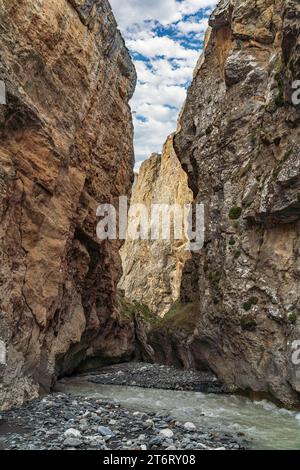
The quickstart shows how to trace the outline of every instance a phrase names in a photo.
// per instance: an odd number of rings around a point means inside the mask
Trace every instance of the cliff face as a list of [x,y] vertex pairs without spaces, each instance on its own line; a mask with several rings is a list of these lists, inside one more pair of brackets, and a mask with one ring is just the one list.
[[99,242],[96,237],[96,209],[99,203],[115,202],[119,195],[128,194],[133,178],[132,120],[128,102],[134,90],[136,78],[133,66],[117,27],[107,0],[51,0],[31,1],[1,0],[0,5],[0,24],[1,48],[0,79],[5,82],[7,91],[7,106],[0,106],[0,309],[0,340],[5,344],[7,364],[0,366],[0,406],[6,407],[36,396],[40,388],[48,390],[57,375],[70,371],[86,358],[114,359],[126,353],[133,333],[120,323],[115,293],[121,273],[118,243]]
[[[211,18],[204,55],[200,60],[179,123],[180,129],[174,140],[176,153],[189,177],[189,184],[193,191],[194,201],[204,203],[206,212],[206,242],[202,251],[193,255],[194,276],[199,287],[192,294],[199,297],[193,312],[193,327],[179,339],[185,344],[187,361],[192,366],[201,364],[210,368],[233,390],[249,390],[271,395],[288,406],[299,404],[300,381],[297,366],[292,363],[292,341],[300,339],[300,160],[299,136],[300,108],[292,103],[293,81],[300,78],[300,6],[297,0],[222,0]],[[183,283],[182,298],[188,301],[190,296]],[[177,341],[180,335],[173,331],[173,341]]]
[[[186,240],[174,240],[174,236],[169,240],[127,240],[121,250],[121,254],[123,265],[123,276],[120,283],[120,288],[124,290],[127,299],[147,305],[155,315],[162,316],[169,310],[171,305],[179,298],[183,267],[190,257],[190,252],[185,250],[186,246]],[[150,204],[160,204],[179,205],[190,204],[192,200],[192,195],[187,183],[187,176],[181,167],[173,148],[173,136],[169,136],[165,144],[162,155],[154,154],[142,164],[140,171],[133,189],[131,204],[144,204],[147,208],[150,215]]]

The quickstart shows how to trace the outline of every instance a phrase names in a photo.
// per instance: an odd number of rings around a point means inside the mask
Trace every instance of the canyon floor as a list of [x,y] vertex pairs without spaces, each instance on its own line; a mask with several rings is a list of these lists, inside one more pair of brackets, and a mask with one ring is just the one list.
[[135,362],[128,362],[120,364],[112,365],[95,371],[84,373],[76,377],[65,378],[60,381],[57,386],[57,391],[63,391],[69,387],[83,386],[81,384],[99,384],[127,386],[133,386],[137,387],[170,390],[193,391],[207,393],[224,393],[225,391],[222,383],[217,379],[213,373],[193,370],[184,370],[157,364],[150,364]]
[[[156,389],[157,396],[162,396],[164,389],[185,391],[223,393],[223,387],[211,373],[192,371],[182,371],[169,367],[149,364],[129,363],[104,368],[98,371],[64,379],[58,383],[56,391],[52,394],[33,401],[23,406],[1,414],[0,427],[0,448],[8,450],[50,450],[71,449],[86,450],[90,449],[99,450],[133,449],[142,450],[160,449],[173,450],[241,449],[247,447],[242,433],[222,432],[216,428],[204,426],[178,419],[171,413],[161,410],[157,411],[157,399],[153,404],[153,410],[136,411],[129,401],[127,405],[118,401],[111,389],[104,388],[111,385],[120,391],[125,384],[132,398],[139,393],[137,387],[142,387],[140,391],[151,388]],[[98,398],[97,392],[103,395],[103,388],[111,399]]]
[[246,397],[225,393],[222,383],[210,372],[186,371],[162,365],[133,362],[105,367],[95,371],[82,373],[76,376],[65,378],[59,381],[53,393],[39,398],[18,408],[2,412],[0,416],[0,450],[144,450],[194,450],[285,449],[300,449],[300,412],[283,409],[266,400],[251,400]]

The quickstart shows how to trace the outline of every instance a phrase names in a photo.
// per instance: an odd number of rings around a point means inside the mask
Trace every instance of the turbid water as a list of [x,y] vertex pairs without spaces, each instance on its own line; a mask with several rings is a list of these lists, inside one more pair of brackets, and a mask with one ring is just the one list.
[[251,448],[256,449],[300,449],[300,413],[279,408],[267,401],[252,401],[246,398],[232,395],[225,395],[207,394],[196,392],[188,392],[168,390],[152,389],[114,385],[91,384],[83,381],[65,383],[64,388],[65,392],[117,402],[136,411],[143,411],[168,412],[177,419],[185,421],[190,421],[205,427],[210,431],[219,432],[231,431],[245,434]]

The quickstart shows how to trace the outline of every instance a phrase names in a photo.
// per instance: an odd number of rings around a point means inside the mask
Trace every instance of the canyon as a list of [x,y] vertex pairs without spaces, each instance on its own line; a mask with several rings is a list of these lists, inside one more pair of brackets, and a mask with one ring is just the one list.
[[[293,358],[293,344],[300,339],[299,317],[300,305],[300,149],[299,144],[300,106],[293,102],[293,85],[300,73],[300,6],[297,0],[221,0],[211,16],[203,53],[199,59],[175,133],[168,137],[161,155],[153,154],[143,165],[134,183],[133,126],[129,101],[135,89],[136,75],[131,59],[106,0],[66,0],[39,2],[3,0],[1,4],[0,34],[2,43],[0,77],[7,86],[7,106],[0,106],[0,221],[1,270],[0,277],[0,340],[6,345],[7,365],[0,365],[0,408],[6,409],[50,391],[59,377],[104,365],[136,359],[214,373],[228,392],[238,392],[252,397],[269,398],[288,408],[300,407],[300,376]],[[99,241],[96,236],[97,206],[102,203],[117,204],[120,195],[132,195],[132,203],[205,204],[205,244],[198,253],[185,250],[187,240],[141,241]]]

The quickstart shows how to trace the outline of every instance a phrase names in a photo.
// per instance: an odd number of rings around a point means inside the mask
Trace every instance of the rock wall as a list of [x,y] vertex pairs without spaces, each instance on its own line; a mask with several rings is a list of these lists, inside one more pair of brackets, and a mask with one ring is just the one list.
[[101,242],[96,239],[96,209],[99,203],[115,202],[120,195],[129,193],[133,178],[132,120],[128,102],[135,88],[136,74],[107,0],[1,0],[0,5],[0,28],[1,46],[0,79],[4,81],[7,89],[7,105],[0,107],[0,339],[5,346],[7,364],[0,365],[0,407],[4,408],[34,397],[42,390],[49,390],[57,375],[70,372],[85,359],[115,360],[129,354],[134,331],[120,320],[115,293],[121,275],[120,244]]
[[[164,316],[174,302],[179,298],[183,267],[190,257],[190,252],[186,250],[186,239],[174,240],[174,230],[170,240],[133,240],[128,237],[121,250],[121,254],[123,265],[123,276],[119,286],[125,293],[125,297],[131,301],[135,301],[147,305],[156,316]],[[181,206],[192,203],[192,193],[188,187],[187,176],[181,167],[173,148],[173,134],[166,141],[162,154],[154,154],[142,164],[133,189],[131,204],[145,204],[150,214],[151,204],[167,204],[172,205],[177,204]]]
[[[204,54],[199,61],[179,123],[180,128],[174,140],[176,153],[189,177],[189,184],[193,191],[194,201],[204,203],[206,211],[206,241],[202,251],[193,255],[193,278],[197,280],[193,299],[186,289],[187,283],[183,283],[182,299],[193,301],[193,326],[187,331],[173,332],[167,343],[180,341],[185,350],[186,363],[191,367],[198,366],[209,367],[226,383],[229,389],[271,396],[287,406],[299,406],[300,388],[299,366],[292,362],[293,341],[300,339],[300,157],[299,137],[300,109],[292,103],[292,82],[300,77],[300,6],[297,0],[222,0],[211,17]],[[162,335],[159,344],[167,339]]]

